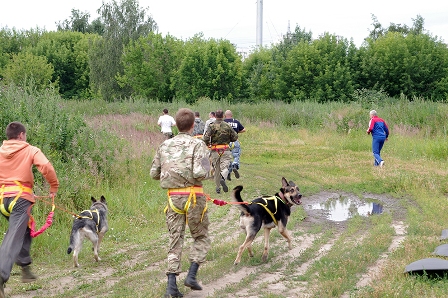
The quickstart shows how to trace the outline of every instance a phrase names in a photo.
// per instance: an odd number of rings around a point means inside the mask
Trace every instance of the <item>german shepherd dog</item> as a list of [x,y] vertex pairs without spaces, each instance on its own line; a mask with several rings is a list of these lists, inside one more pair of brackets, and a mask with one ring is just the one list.
[[84,238],[89,239],[93,244],[94,257],[97,262],[101,260],[98,254],[101,242],[105,234],[108,230],[107,213],[108,211],[105,197],[102,195],[100,200],[96,200],[94,197],[90,197],[93,202],[89,210],[84,210],[74,219],[70,237],[70,246],[68,247],[67,254],[70,254],[73,250],[73,259],[74,267],[79,267],[78,259],[78,255],[81,250]]
[[[288,242],[289,249],[292,249],[291,238],[286,227],[288,219],[291,213],[291,206],[296,205],[300,205],[302,196],[299,191],[299,187],[292,181],[288,181],[282,176],[282,186],[279,192],[272,197],[264,196],[254,199],[250,203],[237,205],[242,211],[240,218],[240,226],[246,233],[246,237],[244,242],[239,248],[234,264],[240,263],[243,251],[247,248],[250,257],[253,257],[252,244],[257,234],[263,226],[264,230],[264,251],[262,257],[263,262],[267,261],[269,250],[269,237],[271,229],[277,226],[280,233]],[[244,186],[236,186],[233,190],[233,197],[235,201],[244,203],[241,197],[241,192]]]

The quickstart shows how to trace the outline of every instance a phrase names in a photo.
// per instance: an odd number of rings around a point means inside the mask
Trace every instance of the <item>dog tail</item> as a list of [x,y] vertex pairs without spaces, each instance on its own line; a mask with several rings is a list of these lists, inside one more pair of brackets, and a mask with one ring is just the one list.
[[[243,186],[241,185],[234,187],[232,194],[234,201],[242,203],[246,202],[242,199],[241,194],[242,189],[243,191]],[[247,204],[237,204],[238,208],[246,215],[250,215],[250,210]]]
[[73,225],[72,230],[70,236],[70,242],[69,246],[67,250],[67,254],[69,254],[73,251],[75,239],[75,234],[77,231],[77,226],[76,228],[74,223],[74,227]]

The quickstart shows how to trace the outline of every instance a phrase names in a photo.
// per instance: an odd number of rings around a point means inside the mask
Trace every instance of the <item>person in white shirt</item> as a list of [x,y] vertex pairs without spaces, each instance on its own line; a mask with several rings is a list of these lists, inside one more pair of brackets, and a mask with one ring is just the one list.
[[176,123],[173,117],[169,115],[168,114],[168,109],[165,108],[163,111],[163,115],[159,117],[157,124],[161,127],[161,131],[167,140],[173,137],[174,135],[172,131],[172,126],[176,126]]
[[206,130],[207,132],[208,126],[212,123],[214,123],[216,119],[215,116],[215,112],[213,111],[209,113],[209,118],[205,123],[204,131],[203,134],[205,134]]

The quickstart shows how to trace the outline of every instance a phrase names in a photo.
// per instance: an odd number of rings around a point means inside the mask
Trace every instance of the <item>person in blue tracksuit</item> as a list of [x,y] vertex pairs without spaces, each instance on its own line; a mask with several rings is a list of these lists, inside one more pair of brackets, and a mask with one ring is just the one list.
[[[227,179],[227,180],[231,180],[230,174],[233,172],[234,173],[236,178],[239,178],[240,176],[238,171],[240,167],[241,145],[239,141],[239,140],[236,141],[229,144],[231,148],[232,153],[233,157],[233,162],[230,164],[229,169],[229,173]],[[225,117],[224,121],[230,125],[235,131],[238,134],[242,133],[246,131],[245,127],[236,119],[234,119],[231,111],[226,109],[225,113]]]
[[380,153],[383,147],[385,141],[388,140],[389,134],[389,129],[386,123],[382,118],[378,117],[376,110],[370,110],[370,116],[369,127],[367,130],[367,134],[372,134],[372,150],[374,158],[374,166],[378,166],[383,167],[384,165],[384,160],[381,158]]

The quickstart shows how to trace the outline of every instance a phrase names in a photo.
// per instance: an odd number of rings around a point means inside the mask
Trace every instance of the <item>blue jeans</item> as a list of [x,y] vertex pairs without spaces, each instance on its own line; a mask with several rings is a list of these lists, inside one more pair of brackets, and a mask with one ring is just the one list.
[[239,169],[240,162],[240,158],[241,152],[240,142],[238,140],[234,142],[233,143],[234,146],[232,150],[231,150],[233,158],[233,162],[232,162],[231,166],[238,166],[235,168]]
[[374,158],[374,166],[379,166],[379,165],[383,160],[380,155],[380,153],[384,144],[385,140],[385,138],[372,138],[372,150]]

